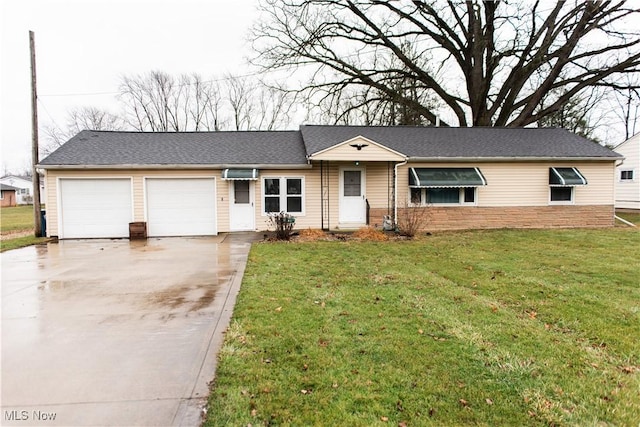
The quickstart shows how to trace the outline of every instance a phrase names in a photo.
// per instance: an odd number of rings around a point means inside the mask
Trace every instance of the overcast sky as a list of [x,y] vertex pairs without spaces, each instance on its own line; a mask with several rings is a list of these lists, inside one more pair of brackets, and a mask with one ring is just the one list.
[[29,168],[31,156],[31,127],[29,30],[35,31],[40,128],[53,122],[63,127],[69,110],[83,106],[95,106],[117,112],[115,96],[121,76],[159,70],[174,74],[197,72],[204,77],[246,72],[245,58],[251,53],[246,41],[248,29],[256,17],[256,0],[0,0],[0,109],[1,167],[11,170]]

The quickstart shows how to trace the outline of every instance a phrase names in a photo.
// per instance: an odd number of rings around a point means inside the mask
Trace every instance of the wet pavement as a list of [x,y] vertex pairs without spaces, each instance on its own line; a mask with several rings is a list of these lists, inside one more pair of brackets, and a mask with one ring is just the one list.
[[2,270],[1,425],[132,426],[198,425],[208,392],[208,383],[214,376],[217,353],[230,318],[251,243],[258,236],[254,233],[238,233],[206,238],[171,238],[142,241],[115,240],[67,241],[5,252],[0,255]]

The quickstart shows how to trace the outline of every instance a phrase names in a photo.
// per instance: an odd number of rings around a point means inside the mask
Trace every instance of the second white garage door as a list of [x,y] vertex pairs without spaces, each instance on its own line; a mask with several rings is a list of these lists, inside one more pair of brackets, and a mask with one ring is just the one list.
[[217,234],[216,219],[216,195],[214,178],[146,178],[146,204],[148,235],[152,237],[167,236],[182,236],[213,235]]

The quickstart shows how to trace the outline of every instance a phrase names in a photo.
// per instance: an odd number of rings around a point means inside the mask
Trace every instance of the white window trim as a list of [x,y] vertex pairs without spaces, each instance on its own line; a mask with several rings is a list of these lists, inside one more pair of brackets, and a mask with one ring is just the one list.
[[5,191],[0,191],[0,200],[4,200],[4,195]]
[[[556,185],[553,185],[549,186],[549,192],[548,201],[549,205],[574,205],[575,203],[575,186],[566,186]],[[552,189],[554,188],[570,188],[571,190],[571,200],[567,201],[552,201],[551,199]]]
[[[448,207],[477,206],[478,204],[478,187],[472,186],[474,187],[451,187],[459,189],[459,199],[458,203],[426,203],[426,193],[430,188],[418,187],[409,187],[410,189],[408,193],[408,204],[412,206],[417,205],[411,201],[411,189],[418,189],[421,191],[420,196],[420,202],[418,206],[425,206]],[[464,192],[465,188],[474,188],[474,202],[464,202]]]
[[[265,180],[270,179],[280,179],[280,188],[281,194],[279,195],[281,208],[286,207],[287,198],[288,196],[297,197],[301,197],[301,212],[288,212],[283,209],[280,210],[295,216],[306,216],[306,191],[305,176],[261,176],[261,216],[266,217],[269,213],[265,211],[266,206],[265,197],[275,197],[275,195],[266,195],[265,192],[266,187],[265,184]],[[286,195],[286,179],[301,179],[301,195]]]

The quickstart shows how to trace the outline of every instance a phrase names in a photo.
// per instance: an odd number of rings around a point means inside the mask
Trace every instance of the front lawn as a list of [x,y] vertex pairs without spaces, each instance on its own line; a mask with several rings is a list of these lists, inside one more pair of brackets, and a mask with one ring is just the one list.
[[[638,213],[626,212],[616,212],[617,216],[637,225],[640,225],[640,214]],[[617,224],[620,221],[616,221]]]
[[0,232],[4,234],[8,232],[26,230],[33,230],[34,226],[34,220],[33,205],[21,205],[23,206],[9,207],[0,208]]
[[408,242],[354,242],[262,243],[253,246],[232,321],[223,346],[208,408],[206,425],[359,425],[635,425],[640,419],[640,282],[638,263],[640,232],[629,227],[601,230],[512,230],[441,233]]
[[6,207],[0,209],[0,252],[38,244],[45,243],[51,239],[43,237],[36,237],[33,235],[34,227],[33,205],[22,205],[24,206]]

